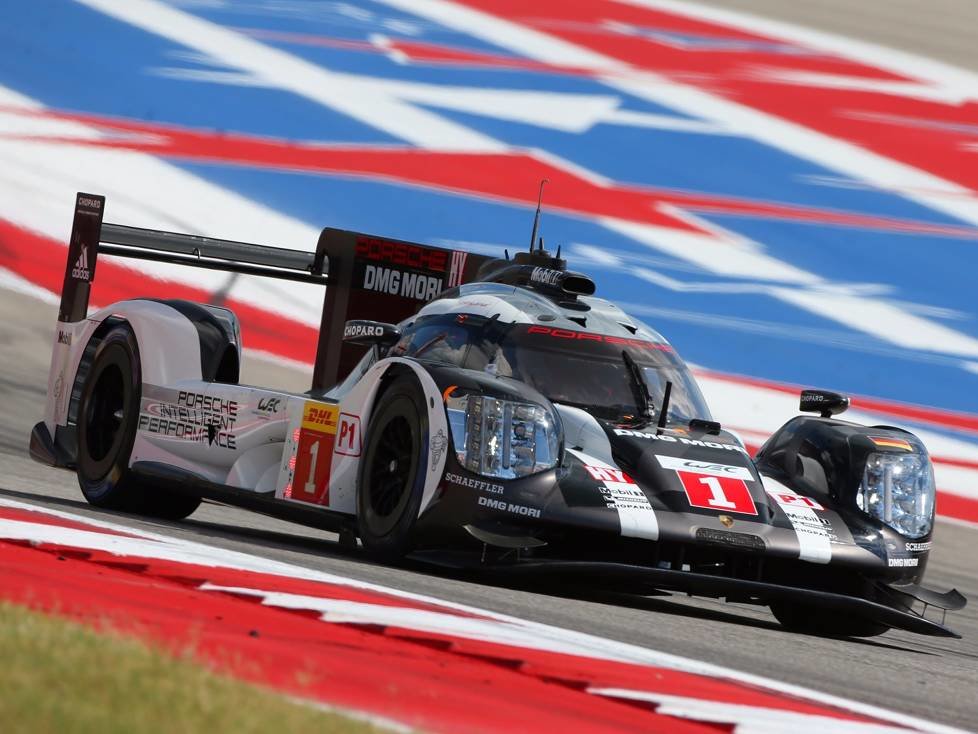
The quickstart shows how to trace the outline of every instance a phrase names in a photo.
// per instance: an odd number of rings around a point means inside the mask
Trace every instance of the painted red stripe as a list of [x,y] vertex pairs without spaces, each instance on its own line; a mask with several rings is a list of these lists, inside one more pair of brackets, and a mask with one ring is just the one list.
[[961,520],[973,523],[978,523],[978,500],[962,496],[948,491],[939,490],[937,494],[936,511],[939,516]]
[[447,65],[452,67],[487,68],[576,75],[592,77],[597,75],[593,69],[550,64],[520,57],[475,51],[468,49],[396,38],[387,38],[375,42],[355,41],[328,36],[263,29],[245,28],[239,30],[254,38],[290,44],[340,49],[346,51],[354,51],[390,55],[397,54],[399,59],[406,59],[412,63],[426,65]]
[[194,657],[214,668],[284,692],[395,719],[419,729],[433,731],[506,732],[572,731],[579,732],[676,732],[680,734],[708,734],[716,728],[657,715],[653,711],[595,697],[569,686],[559,685],[477,657],[457,655],[422,641],[399,640],[378,629],[324,623],[301,611],[286,611],[230,595],[195,591],[165,579],[70,558],[60,561],[41,551],[0,543],[0,597],[97,626],[107,623],[177,653],[192,649]]
[[[449,635],[439,635],[456,653],[518,663],[523,673],[580,688],[618,688],[725,703],[843,719],[849,721],[877,722],[877,720],[823,704],[741,684],[728,680],[674,670],[627,664],[620,662],[510,646],[477,640],[453,638]],[[433,635],[410,630],[396,629],[387,633],[400,639],[428,639]]]
[[[56,294],[60,292],[64,276],[63,266],[67,253],[66,246],[0,218],[0,265],[31,282]],[[314,359],[318,330],[233,298],[225,304],[236,313],[242,325],[242,340],[245,347],[261,350],[297,361],[311,364]],[[173,298],[208,303],[213,295],[202,289],[170,281],[164,281],[120,264],[113,257],[99,257],[97,279],[92,291],[92,306],[103,306],[131,298]]]
[[[178,580],[182,585],[195,589],[206,583],[219,586],[269,590],[296,595],[335,599],[344,601],[413,610],[433,612],[469,619],[489,619],[484,616],[446,606],[420,601],[373,589],[359,588],[355,586],[217,566],[210,566],[157,559],[148,556],[130,555],[121,560],[119,556],[99,551],[89,550],[84,553],[89,561],[110,566],[120,564],[124,566],[134,563],[141,565],[140,572],[143,576],[165,579]],[[56,543],[41,543],[37,548],[57,552],[64,549]]]

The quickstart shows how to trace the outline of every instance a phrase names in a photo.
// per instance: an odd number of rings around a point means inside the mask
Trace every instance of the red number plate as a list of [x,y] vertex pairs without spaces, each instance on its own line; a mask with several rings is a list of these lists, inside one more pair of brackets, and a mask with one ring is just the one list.
[[323,505],[327,505],[329,500],[329,481],[337,427],[338,407],[311,402],[306,402],[297,448],[295,470],[293,475],[290,499]]
[[732,478],[707,475],[692,472],[678,471],[678,475],[681,480],[691,506],[723,512],[733,512],[745,514],[757,515],[756,506],[744,480]]

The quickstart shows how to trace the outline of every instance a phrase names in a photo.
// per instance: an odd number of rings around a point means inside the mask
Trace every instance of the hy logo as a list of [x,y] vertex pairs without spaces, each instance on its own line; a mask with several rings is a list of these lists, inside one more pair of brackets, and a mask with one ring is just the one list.
[[88,247],[82,246],[80,255],[71,273],[74,279],[88,281],[90,280],[90,273],[87,254]]

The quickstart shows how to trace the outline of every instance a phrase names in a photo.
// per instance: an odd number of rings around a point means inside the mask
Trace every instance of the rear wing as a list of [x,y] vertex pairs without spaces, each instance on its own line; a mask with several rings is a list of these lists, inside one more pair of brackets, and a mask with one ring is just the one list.
[[345,321],[360,318],[394,323],[408,318],[442,291],[474,279],[481,265],[488,260],[486,256],[327,227],[322,230],[313,251],[303,251],[140,228],[103,222],[105,197],[80,192],[77,196],[59,309],[59,322],[74,323],[86,319],[99,255],[126,257],[324,285],[325,292],[311,389],[326,390],[350,371],[365,349],[342,341]]

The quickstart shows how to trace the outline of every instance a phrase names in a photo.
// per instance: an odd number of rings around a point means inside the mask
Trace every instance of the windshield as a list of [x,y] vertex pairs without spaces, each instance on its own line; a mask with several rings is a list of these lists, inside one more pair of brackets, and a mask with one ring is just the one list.
[[[439,315],[420,319],[408,329],[390,354],[447,363],[513,378],[528,384],[552,401],[584,409],[599,418],[620,423],[637,423],[658,416],[667,381],[672,383],[668,417],[669,422],[686,423],[693,418],[710,419],[709,411],[699,390],[684,364],[669,345],[635,339],[607,336],[540,325],[504,324],[483,317],[460,315]],[[630,360],[637,369],[630,369]]]

